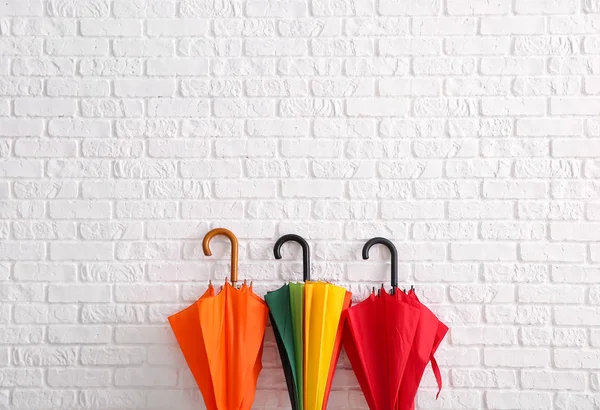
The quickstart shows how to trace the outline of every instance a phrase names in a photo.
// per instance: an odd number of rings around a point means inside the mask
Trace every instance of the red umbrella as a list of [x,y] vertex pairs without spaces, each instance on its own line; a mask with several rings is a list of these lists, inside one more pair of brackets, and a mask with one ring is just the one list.
[[375,410],[390,410],[395,408],[397,402],[403,376],[413,347],[420,316],[420,309],[415,305],[395,295],[402,292],[396,291],[398,279],[397,268],[397,251],[392,242],[383,238],[373,238],[367,242],[363,248],[363,258],[367,260],[370,248],[375,244],[383,244],[390,249],[392,260],[392,290],[390,295],[383,288],[379,295],[371,294],[369,298],[348,309],[343,342],[348,356],[370,409]]
[[414,400],[421,380],[427,364],[431,361],[432,367],[438,386],[438,396],[442,386],[441,374],[434,355],[438,347],[448,330],[448,327],[444,324],[424,305],[419,301],[413,288],[406,294],[402,292],[397,292],[397,298],[403,300],[415,307],[420,313],[420,317],[417,329],[400,388],[396,410],[410,410],[414,409]]

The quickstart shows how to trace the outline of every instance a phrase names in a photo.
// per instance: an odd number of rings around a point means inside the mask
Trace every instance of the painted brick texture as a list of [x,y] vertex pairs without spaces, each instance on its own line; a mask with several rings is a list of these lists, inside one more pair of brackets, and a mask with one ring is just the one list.
[[[240,238],[240,276],[252,279],[259,294],[300,276],[300,250],[286,244],[283,261],[274,261],[271,248],[280,234],[297,233],[311,241],[314,277],[346,285],[360,301],[371,287],[388,280],[387,253],[375,248],[369,261],[360,260],[361,245],[372,236],[387,236],[398,246],[400,284],[416,286],[418,293],[451,328],[437,355],[446,385],[437,402],[432,372],[425,374],[417,409],[597,409],[600,396],[600,5],[599,0],[205,0],[0,0],[0,409],[193,410],[204,406],[165,318],[200,297],[209,279],[219,282],[228,274],[227,243],[216,240],[212,259],[202,255],[200,240],[211,227],[231,228]],[[273,334],[267,329],[263,366],[254,409],[290,408]],[[342,356],[330,399],[330,409],[367,408],[347,359]]]

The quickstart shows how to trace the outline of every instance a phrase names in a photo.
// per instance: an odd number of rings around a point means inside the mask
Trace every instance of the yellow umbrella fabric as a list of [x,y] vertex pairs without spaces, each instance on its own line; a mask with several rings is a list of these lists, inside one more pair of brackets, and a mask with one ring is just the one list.
[[305,310],[304,333],[304,410],[322,410],[326,393],[330,368],[335,348],[337,331],[345,307],[346,289],[338,286],[322,282],[307,282],[304,287],[304,306]]

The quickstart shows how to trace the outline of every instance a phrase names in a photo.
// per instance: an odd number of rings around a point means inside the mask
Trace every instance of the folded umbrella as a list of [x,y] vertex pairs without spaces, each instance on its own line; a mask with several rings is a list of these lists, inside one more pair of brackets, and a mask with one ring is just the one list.
[[[269,292],[265,295],[265,300],[269,308],[269,314],[281,359],[291,404],[294,410],[303,409],[303,327],[304,283],[291,283],[283,286],[275,291]],[[303,282],[310,280],[310,249],[308,243],[302,237],[292,234],[282,236],[275,244],[273,251],[276,259],[281,259],[281,247],[285,242],[294,241],[301,245],[303,252]]]
[[348,309],[351,302],[351,293],[342,287],[322,282],[307,282],[305,286],[304,356],[304,402],[306,410],[322,410],[326,408],[333,377],[341,349],[342,332],[345,316],[344,312]]
[[290,283],[273,292],[268,292],[265,298],[271,313],[271,320],[281,358],[291,403],[293,409],[322,410],[326,408],[333,378],[341,349],[344,312],[351,303],[351,294],[341,287],[326,283],[310,281],[310,249],[308,243],[299,235],[289,234],[281,237],[274,246],[274,254],[277,259],[281,258],[281,246],[288,241],[298,242],[303,248],[303,263],[304,283]]
[[187,363],[202,394],[207,410],[250,410],[254,398],[258,376],[262,368],[262,357],[264,336],[268,313],[267,305],[252,290],[252,286],[247,286],[245,282],[240,288],[236,287],[238,276],[238,241],[233,233],[223,227],[211,231],[204,237],[203,248],[205,255],[210,256],[210,240],[217,235],[226,235],[232,243],[231,266],[231,284],[227,281],[221,291],[215,295],[215,288],[210,284],[208,290],[191,306],[169,317],[169,321]]
[[376,244],[383,244],[389,248],[392,261],[391,277],[392,287],[390,295],[383,288],[377,296],[374,291],[367,299],[348,309],[344,335],[344,346],[370,410],[391,410],[395,408],[402,379],[415,337],[420,315],[419,309],[395,296],[398,281],[397,264],[397,251],[392,242],[383,238],[373,238],[363,246],[363,258],[368,260],[370,248]]
[[438,347],[448,330],[448,327],[437,318],[435,314],[419,301],[413,288],[408,293],[398,292],[398,298],[404,300],[419,310],[419,322],[400,388],[399,393],[399,398],[397,402],[396,410],[410,410],[414,409],[414,401],[423,375],[427,364],[431,361],[432,367],[438,386],[438,396],[442,387],[441,374],[434,355]]

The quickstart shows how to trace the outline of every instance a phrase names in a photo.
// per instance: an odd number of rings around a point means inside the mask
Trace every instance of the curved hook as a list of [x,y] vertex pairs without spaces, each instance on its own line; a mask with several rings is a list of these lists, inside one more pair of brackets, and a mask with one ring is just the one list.
[[309,245],[305,239],[298,235],[294,234],[286,234],[278,239],[274,246],[273,251],[274,255],[276,259],[281,259],[281,248],[284,243],[289,241],[293,241],[298,243],[302,247],[303,255],[303,282],[310,281],[310,249]]
[[228,237],[231,243],[231,281],[234,286],[238,280],[238,241],[236,236],[232,232],[227,229],[223,228],[217,228],[208,232],[205,236],[202,243],[203,251],[206,256],[211,256],[212,254],[210,247],[210,242],[214,236],[221,235]]
[[394,293],[398,285],[398,279],[397,256],[397,250],[394,244],[389,240],[385,238],[379,237],[375,237],[366,242],[362,250],[362,256],[364,260],[369,259],[369,252],[372,246],[376,244],[381,244],[385,246],[389,249],[391,256],[391,279],[392,293]]

